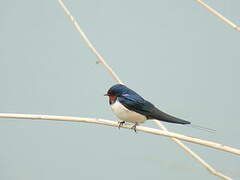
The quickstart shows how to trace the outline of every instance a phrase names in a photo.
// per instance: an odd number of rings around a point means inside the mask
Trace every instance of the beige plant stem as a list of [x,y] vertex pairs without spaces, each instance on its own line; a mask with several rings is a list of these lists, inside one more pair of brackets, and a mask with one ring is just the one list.
[[[63,9],[64,11],[69,17],[72,22],[73,23],[80,34],[85,42],[92,50],[98,58],[98,61],[102,63],[104,67],[108,68],[107,69],[113,77],[118,82],[122,84],[122,83],[119,77],[113,71],[110,67],[93,46],[75,19],[71,14],[62,1],[63,0],[58,0],[58,1],[60,5]],[[205,167],[209,170],[209,172],[213,174],[214,175],[226,180],[231,180],[231,178],[226,176],[219,172],[218,172],[212,167],[207,163],[200,157],[177,139],[176,140],[173,136],[172,139],[175,142],[182,148],[187,152]],[[158,121],[156,121],[157,126],[161,129],[165,131],[167,131],[167,129]]]
[[69,10],[65,7],[64,3],[60,0],[58,0],[58,1],[60,5],[63,9],[64,11],[69,17],[71,21],[74,25],[78,31],[81,35],[81,36],[86,44],[92,51],[96,56],[97,58],[97,62],[102,63],[103,65],[108,71],[115,80],[121,84],[123,84],[119,77],[117,75],[112,69],[106,62],[100,54],[95,48],[89,40],[82,29],[81,29],[79,25],[75,19],[71,14]]
[[[230,177],[226,176],[225,175],[221,173],[216,171],[213,167],[206,162],[198,155],[185,145],[178,139],[174,138],[171,138],[172,140],[188,153],[200,163],[212,174],[226,180],[233,180]],[[160,122],[155,120],[159,127],[163,130],[168,131]]]
[[240,27],[235,24],[231,21],[222,15],[214,9],[212,8],[207,4],[201,0],[195,0],[204,7],[210,12],[214,15],[221,19],[221,20],[230,26],[238,31],[240,31]]
[[[41,120],[50,120],[61,121],[80,122],[91,123],[105,125],[117,127],[119,126],[118,122],[108,120],[93,118],[76,117],[68,116],[62,116],[48,115],[28,114],[24,114],[4,113],[0,113],[0,118],[22,119]],[[185,141],[209,147],[223,151],[229,152],[235,154],[240,155],[240,150],[238,149],[233,148],[229,146],[225,146],[225,145],[209,141],[196,138],[183,135],[176,133],[166,131],[147,127],[141,126],[137,126],[137,130],[152,134],[176,138]],[[121,127],[131,129],[133,125],[127,124],[126,124]]]

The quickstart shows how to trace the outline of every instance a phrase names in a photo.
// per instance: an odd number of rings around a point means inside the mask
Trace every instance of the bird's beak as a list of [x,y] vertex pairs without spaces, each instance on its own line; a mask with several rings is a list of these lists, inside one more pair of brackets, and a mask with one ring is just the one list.
[[104,96],[110,96],[108,94],[104,94]]

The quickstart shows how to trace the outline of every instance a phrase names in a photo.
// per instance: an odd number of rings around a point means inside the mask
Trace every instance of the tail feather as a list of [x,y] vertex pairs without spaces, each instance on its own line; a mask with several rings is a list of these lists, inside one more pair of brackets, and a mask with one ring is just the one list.
[[216,132],[216,130],[201,126],[193,124],[191,124],[191,122],[177,118],[161,111],[158,109],[154,109],[150,118],[151,119],[156,119],[160,121],[163,121],[171,123],[182,124],[187,126],[185,127],[191,127],[197,129],[206,131],[212,133]]
[[213,129],[201,126],[193,124],[190,124],[185,127],[190,127],[196,129],[202,130],[206,131],[210,133],[215,133],[216,131],[217,130]]
[[156,119],[161,121],[170,122],[168,123],[184,124],[191,124],[191,122],[180,119],[170,115],[164,112],[163,112],[156,108],[157,109],[154,109],[149,119]]

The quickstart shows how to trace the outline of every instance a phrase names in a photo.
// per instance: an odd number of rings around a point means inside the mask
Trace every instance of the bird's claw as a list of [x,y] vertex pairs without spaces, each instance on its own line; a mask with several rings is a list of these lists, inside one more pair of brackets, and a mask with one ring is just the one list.
[[138,124],[139,123],[135,123],[131,128],[132,129],[136,132],[137,132],[136,129],[136,128]]
[[121,126],[122,127],[125,122],[126,121],[122,121],[117,124],[119,124],[118,126],[119,130]]

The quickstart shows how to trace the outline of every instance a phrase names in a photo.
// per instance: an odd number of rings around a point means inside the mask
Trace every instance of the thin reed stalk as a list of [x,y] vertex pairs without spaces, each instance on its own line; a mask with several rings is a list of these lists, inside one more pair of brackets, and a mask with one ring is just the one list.
[[[22,114],[4,113],[0,113],[0,118],[22,119],[39,120],[50,120],[61,121],[78,122],[91,123],[105,125],[117,127],[119,126],[118,122],[96,118],[77,117],[69,116],[62,116],[48,115],[28,114]],[[137,126],[137,131],[141,131],[147,133],[164,136],[178,139],[196,144],[199,144],[205,146],[223,151],[229,152],[235,154],[240,155],[240,150],[221,144],[209,141],[196,138],[183,135],[163,130],[160,130],[152,128],[141,126]],[[131,129],[132,125],[128,124],[126,124],[120,127]]]
[[196,0],[196,1],[209,11],[211,13],[217,17],[221,20],[226,24],[233,28],[234,29],[238,31],[240,31],[240,27],[235,24],[227,18],[211,7],[206,3],[201,0]]

